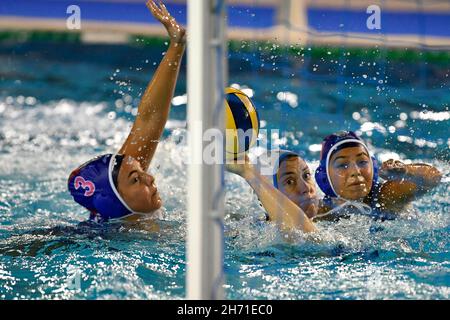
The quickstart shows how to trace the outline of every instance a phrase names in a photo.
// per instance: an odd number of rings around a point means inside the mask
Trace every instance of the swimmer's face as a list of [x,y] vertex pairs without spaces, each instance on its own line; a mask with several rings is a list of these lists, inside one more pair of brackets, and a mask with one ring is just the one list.
[[363,146],[356,146],[342,149],[333,154],[330,160],[329,167],[329,171],[331,182],[335,191],[342,197],[349,200],[363,200],[369,193],[371,189],[373,178],[373,168],[371,164],[371,160],[366,150]]
[[291,157],[281,162],[281,163],[277,172],[278,187],[280,191],[301,208],[305,212],[307,216],[311,218],[317,214],[318,204],[318,200],[316,194],[316,187],[309,168],[305,161],[298,157]]
[[146,213],[150,213],[158,209],[162,206],[162,201],[160,197],[156,186],[154,182],[155,180],[153,176],[143,171],[138,161],[131,157],[126,156],[122,162],[118,176],[118,189],[119,193],[130,208],[135,212]]

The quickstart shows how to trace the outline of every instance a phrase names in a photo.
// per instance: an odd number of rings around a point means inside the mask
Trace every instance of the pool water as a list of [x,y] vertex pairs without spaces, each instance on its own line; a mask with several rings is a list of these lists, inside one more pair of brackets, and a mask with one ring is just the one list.
[[[318,148],[324,135],[343,129],[357,130],[368,142],[381,161],[393,157],[409,161],[423,161],[437,166],[445,175],[440,186],[414,203],[402,219],[380,222],[358,215],[335,223],[318,222],[320,232],[312,236],[299,234],[288,243],[272,224],[262,221],[263,212],[251,190],[241,178],[226,174],[225,256],[226,298],[237,299],[450,299],[449,182],[449,145],[450,61],[403,61],[355,56],[342,49],[337,59],[333,55],[315,56],[307,49],[302,53],[289,55],[278,48],[261,50],[258,44],[244,42],[241,50],[230,50],[230,82],[253,90],[263,129],[279,129],[279,133],[270,136],[276,145],[301,152],[313,169],[317,168]],[[127,135],[141,94],[162,56],[161,46],[84,45],[73,43],[35,42],[11,43],[3,42],[0,49],[0,299],[181,299],[185,297],[186,169],[182,158],[186,156],[185,129],[186,106],[183,102],[173,106],[167,127],[151,168],[165,203],[160,224],[160,232],[152,233],[116,225],[94,226],[85,223],[89,213],[73,201],[67,191],[66,181],[71,170],[96,155],[117,150]],[[175,94],[181,102],[186,91],[186,74],[182,71]]]

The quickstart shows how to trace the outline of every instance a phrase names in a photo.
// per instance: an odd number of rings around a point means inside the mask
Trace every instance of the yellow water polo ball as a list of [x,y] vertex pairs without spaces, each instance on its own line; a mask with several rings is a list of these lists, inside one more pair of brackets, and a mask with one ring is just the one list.
[[259,132],[259,119],[257,111],[251,100],[246,94],[239,90],[234,88],[229,87],[225,89],[225,120],[226,142],[226,157],[228,158],[235,159],[248,150],[256,143]]

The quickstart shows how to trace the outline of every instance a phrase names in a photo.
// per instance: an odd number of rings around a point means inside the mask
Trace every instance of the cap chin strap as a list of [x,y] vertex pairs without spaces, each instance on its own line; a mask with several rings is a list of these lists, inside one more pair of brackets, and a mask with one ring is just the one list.
[[363,215],[372,215],[372,208],[368,205],[362,202],[353,200],[346,199],[338,195],[334,188],[330,177],[329,170],[329,163],[332,153],[340,146],[347,143],[357,143],[363,146],[367,152],[369,156],[369,160],[373,169],[373,162],[370,156],[369,151],[366,145],[361,141],[357,139],[346,139],[348,140],[343,140],[335,144],[329,151],[327,155],[326,162],[326,172],[329,183],[332,190],[336,196],[337,199],[344,201],[344,203],[336,207],[324,214],[325,215],[331,214],[348,206],[352,206],[358,209],[359,212]]
[[355,207],[360,213],[361,215],[365,215],[370,216],[372,213],[372,207],[362,202],[353,200],[349,200],[341,197],[336,198],[339,200],[343,200],[345,202],[332,209],[329,213],[332,213],[342,209],[346,207],[351,206]]
[[353,206],[354,207],[358,210],[361,215],[367,216],[371,216],[372,214],[372,208],[368,205],[362,202],[353,200],[348,200],[344,198],[338,196],[337,199],[339,200],[343,200],[344,202],[336,207],[325,213],[318,215],[316,215],[313,219],[324,217],[330,215],[343,209],[347,207]]

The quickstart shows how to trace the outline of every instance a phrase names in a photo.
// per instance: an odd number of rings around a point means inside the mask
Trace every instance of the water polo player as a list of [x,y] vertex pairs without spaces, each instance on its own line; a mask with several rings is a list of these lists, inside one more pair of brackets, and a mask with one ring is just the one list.
[[170,38],[170,44],[166,53],[141,99],[137,115],[130,133],[120,150],[115,154],[105,154],[89,161],[73,171],[68,179],[68,188],[75,201],[83,206],[91,212],[91,219],[102,221],[127,217],[133,219],[154,212],[161,207],[162,203],[156,187],[154,177],[147,173],[150,164],[167,120],[183,54],[185,50],[185,31],[170,14],[162,2],[157,5],[154,0],[150,0],[146,4],[153,16],[161,22],[166,29]]
[[[325,195],[320,211],[330,214],[340,212],[342,208],[350,206],[356,208],[358,212],[376,217],[394,217],[406,207],[416,197],[424,194],[439,184],[442,175],[435,167],[425,164],[405,164],[399,161],[391,160],[384,162],[379,169],[376,159],[370,155],[369,151],[362,139],[352,132],[345,131],[327,136],[323,141],[320,164],[315,174],[316,181]],[[380,182],[379,177],[385,180]],[[388,212],[392,215],[384,215]]]
[[272,178],[274,187],[276,188],[302,209],[309,218],[313,218],[317,214],[318,208],[318,200],[314,178],[309,167],[303,158],[302,158],[295,152],[284,150],[280,150],[278,153],[278,159],[274,168],[274,173]]
[[268,215],[268,220],[276,222],[284,231],[299,230],[306,232],[312,232],[317,230],[311,219],[316,215],[318,208],[318,204],[315,185],[310,172],[309,168],[306,163],[300,156],[293,152],[281,150],[278,154],[278,159],[273,159],[276,164],[273,169],[273,175],[270,180],[265,176],[261,175],[257,167],[253,166],[250,162],[247,156],[245,156],[245,163],[228,163],[226,167],[228,171],[243,177],[256,193],[260,201],[264,207]]

